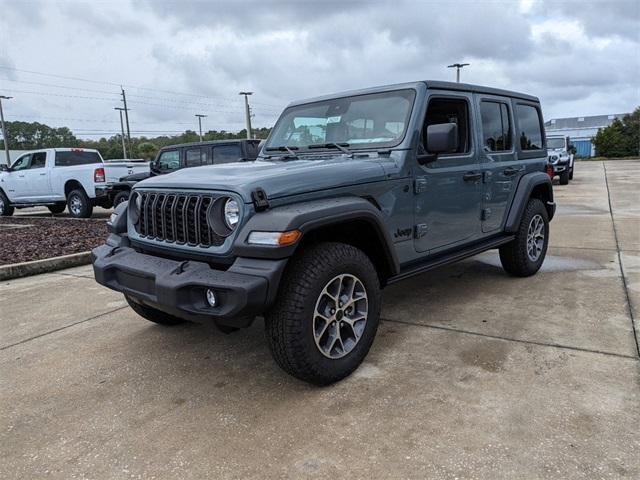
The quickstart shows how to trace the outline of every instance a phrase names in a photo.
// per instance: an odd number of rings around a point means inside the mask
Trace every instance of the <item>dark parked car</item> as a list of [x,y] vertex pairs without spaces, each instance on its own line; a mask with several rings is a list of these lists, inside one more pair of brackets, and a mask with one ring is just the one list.
[[[166,176],[152,178],[134,187],[130,201],[117,207],[109,223],[110,233],[106,243],[92,251],[96,281],[123,294],[134,312],[153,322],[169,326],[187,320],[216,323],[226,330],[248,326],[256,316],[264,315],[267,341],[276,362],[289,374],[314,384],[328,384],[348,376],[363,361],[376,335],[384,286],[491,249],[498,249],[502,266],[511,275],[523,278],[537,273],[546,256],[550,223],[555,211],[552,184],[546,172],[547,152],[539,99],[526,94],[458,83],[423,81],[331,95],[290,104],[279,118],[255,163],[238,166],[214,166],[188,169]],[[466,301],[462,289],[454,301]]]
[[128,200],[131,189],[134,184],[151,176],[166,174],[184,168],[205,165],[230,163],[234,162],[255,160],[258,153],[260,140],[220,140],[214,141],[179,144],[163,147],[158,153],[155,160],[150,163],[150,173],[140,173],[122,177],[120,181],[109,186],[108,191],[109,196],[115,206]]

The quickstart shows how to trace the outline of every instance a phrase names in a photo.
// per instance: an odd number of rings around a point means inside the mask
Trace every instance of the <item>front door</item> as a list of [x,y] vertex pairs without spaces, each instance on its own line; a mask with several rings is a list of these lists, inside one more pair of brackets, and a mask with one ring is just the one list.
[[18,158],[11,166],[11,170],[5,178],[3,188],[6,189],[8,197],[13,201],[25,201],[29,199],[30,193],[25,173],[28,169],[30,165],[32,154],[27,154]]
[[481,147],[480,152],[484,186],[484,193],[482,203],[482,232],[487,233],[500,231],[520,178],[524,173],[524,165],[518,161],[514,143],[514,118],[510,100],[502,97],[483,95],[476,95],[476,101],[477,109],[480,113],[478,120],[481,137]]
[[415,247],[418,252],[436,253],[472,241],[480,236],[480,213],[482,188],[480,167],[472,133],[473,117],[473,94],[458,93],[454,95],[432,91],[429,97],[419,149],[428,153],[428,147],[425,143],[427,126],[435,124],[454,123],[458,125],[458,148],[454,153],[442,154],[423,165],[417,165],[415,178],[414,191],[416,196],[415,209]]
[[31,155],[31,160],[28,169],[24,170],[24,178],[26,186],[27,195],[31,201],[47,201],[51,195],[51,189],[46,167],[46,152],[36,152]]

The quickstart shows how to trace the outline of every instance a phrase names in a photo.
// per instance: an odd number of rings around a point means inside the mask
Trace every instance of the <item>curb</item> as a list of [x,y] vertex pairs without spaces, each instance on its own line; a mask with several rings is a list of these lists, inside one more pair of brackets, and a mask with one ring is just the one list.
[[91,251],[77,253],[45,259],[0,266],[0,281],[35,275],[73,267],[90,264],[91,262]]

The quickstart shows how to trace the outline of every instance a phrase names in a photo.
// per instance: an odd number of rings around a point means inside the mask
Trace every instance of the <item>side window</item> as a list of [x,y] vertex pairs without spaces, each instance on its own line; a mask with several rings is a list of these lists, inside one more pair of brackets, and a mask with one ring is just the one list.
[[15,162],[13,163],[12,168],[13,171],[18,171],[27,169],[29,167],[32,155],[28,154],[21,157]]
[[185,151],[185,163],[186,167],[193,167],[207,164],[206,157],[206,152],[198,148],[194,149],[190,149]]
[[495,152],[511,150],[512,146],[511,136],[511,127],[508,108],[505,103],[489,101],[481,101],[481,112],[483,139],[483,146],[489,150]]
[[470,151],[469,111],[467,99],[441,98],[432,98],[429,102],[422,134],[423,142],[423,147],[426,151],[427,147],[424,143],[426,140],[426,130],[428,126],[436,124],[449,123],[455,123],[458,127],[458,149],[452,154],[464,154]]
[[540,116],[537,108],[529,105],[517,104],[516,111],[518,130],[518,135],[521,149],[525,151],[530,150],[540,150],[543,146],[543,141]]
[[213,149],[213,158],[214,164],[219,164],[237,162],[241,157],[241,151],[239,145],[223,145],[219,146],[215,146]]
[[257,157],[259,148],[259,142],[255,141],[249,141],[251,142],[246,142],[245,146],[247,155],[246,154],[247,159],[254,159]]
[[46,163],[46,152],[37,152],[32,155],[32,159],[31,164],[29,168],[31,169],[44,168]]
[[176,149],[172,151],[166,151],[161,153],[158,159],[158,163],[157,165],[160,170],[172,170],[180,168],[180,160],[179,153]]

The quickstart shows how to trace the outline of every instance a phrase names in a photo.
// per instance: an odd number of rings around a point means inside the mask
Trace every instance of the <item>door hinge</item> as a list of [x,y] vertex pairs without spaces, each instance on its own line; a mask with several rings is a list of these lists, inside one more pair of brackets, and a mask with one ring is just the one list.
[[417,194],[427,191],[427,179],[423,177],[415,179],[414,184],[414,193]]
[[481,220],[484,221],[488,220],[491,216],[492,212],[491,209],[487,208],[488,209],[483,209],[481,213]]
[[414,237],[417,239],[421,238],[427,234],[427,225],[425,224],[416,224],[414,228]]

